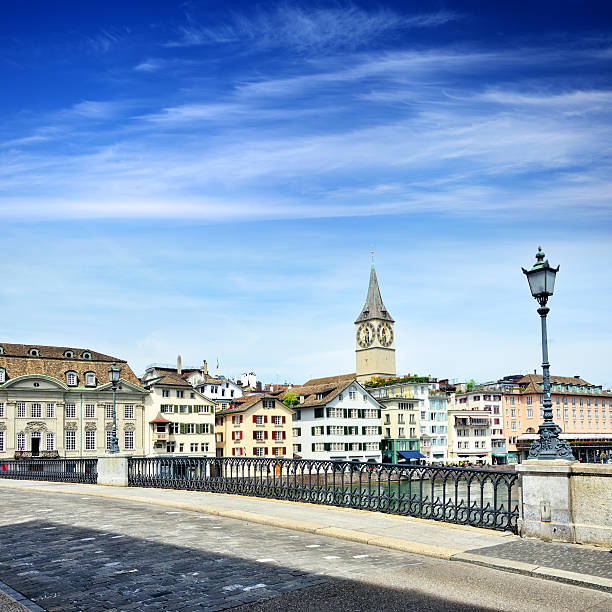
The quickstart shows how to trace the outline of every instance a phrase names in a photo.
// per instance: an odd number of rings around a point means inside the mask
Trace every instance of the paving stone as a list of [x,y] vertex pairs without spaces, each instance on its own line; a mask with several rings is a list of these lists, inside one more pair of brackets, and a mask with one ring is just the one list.
[[471,550],[469,553],[512,560],[525,563],[583,574],[612,579],[612,551],[602,548],[596,548],[559,543],[550,543],[532,539],[522,539],[494,546]]
[[[335,578],[350,578],[374,572],[408,567],[420,558],[392,550],[373,553],[370,547],[308,534],[293,538],[291,531],[220,517],[206,517],[187,511],[171,514],[164,508],[137,503],[98,498],[45,494],[44,508],[53,512],[29,512],[36,518],[22,521],[23,508],[36,508],[38,493],[4,489],[3,494],[3,512],[0,517],[2,557],[0,564],[0,580],[46,608],[61,608],[63,612],[71,610],[220,610],[263,600]],[[353,555],[367,555],[357,561]],[[324,568],[326,576],[318,574]]]

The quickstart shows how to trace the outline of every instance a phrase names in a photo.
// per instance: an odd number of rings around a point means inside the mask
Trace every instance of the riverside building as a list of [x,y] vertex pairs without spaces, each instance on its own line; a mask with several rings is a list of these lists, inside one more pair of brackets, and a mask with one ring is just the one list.
[[147,457],[171,454],[207,456],[215,457],[215,440],[214,436],[215,418],[215,403],[192,387],[182,370],[180,356],[176,368],[152,366],[147,369],[141,382],[149,392],[145,400],[145,411],[147,427],[147,434],[144,441],[144,451]]
[[[612,457],[612,393],[577,376],[571,377],[558,376],[550,374],[553,421],[562,429],[561,437],[568,440],[576,457],[584,461],[601,461]],[[486,383],[477,387],[479,391],[502,394],[504,430],[509,461],[514,463],[523,461],[527,456],[530,444],[537,438],[539,425],[543,420],[543,399],[542,376],[536,373],[525,375],[510,375],[492,383]]]
[[126,361],[88,349],[65,347],[1,343],[0,348],[0,458],[18,458],[95,457],[106,452],[110,444],[113,412],[113,396],[108,370],[115,362],[120,369],[120,378],[116,392],[116,417],[119,448],[124,453],[143,456],[147,428],[144,416],[144,405],[148,392],[144,389]]
[[294,394],[298,402],[294,405],[293,432],[294,454],[302,458],[313,459],[381,462],[381,446],[380,405],[355,378],[353,374],[311,380],[301,387],[293,387],[289,393]]
[[449,411],[449,460],[456,461],[485,462],[489,464],[506,464],[508,460],[504,430],[504,425],[502,393],[498,390],[484,390],[480,388],[472,389],[456,393],[453,398],[452,405]]
[[425,416],[425,421],[429,412],[429,392],[437,388],[437,383],[428,377],[409,376],[384,379],[383,378],[373,379],[365,383],[365,387],[372,396],[381,406],[381,437],[383,461],[394,463],[404,459],[422,459],[426,457],[421,450],[421,415]]
[[247,395],[233,401],[230,408],[218,411],[215,416],[216,457],[270,457],[293,458],[293,449],[292,419],[294,411],[282,403],[275,395],[270,394]]

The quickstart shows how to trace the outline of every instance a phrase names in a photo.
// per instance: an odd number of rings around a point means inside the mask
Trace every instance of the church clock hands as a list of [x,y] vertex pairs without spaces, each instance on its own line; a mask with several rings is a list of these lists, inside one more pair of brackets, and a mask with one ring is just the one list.
[[362,323],[357,330],[357,342],[362,348],[366,348],[372,345],[375,337],[375,329],[371,323]]
[[378,325],[377,334],[379,342],[382,346],[387,347],[391,345],[393,341],[393,331],[390,326],[386,323],[382,323]]

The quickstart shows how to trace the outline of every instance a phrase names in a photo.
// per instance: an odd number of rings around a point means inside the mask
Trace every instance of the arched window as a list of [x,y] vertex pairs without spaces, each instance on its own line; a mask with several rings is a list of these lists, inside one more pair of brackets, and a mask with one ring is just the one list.
[[6,380],[6,373],[4,369],[2,368],[0,368],[0,383],[4,383]]
[[66,384],[69,386],[76,386],[77,384],[77,373],[73,371],[70,371],[66,372]]
[[82,354],[82,358],[86,360],[91,360],[92,357],[90,352],[83,352]]
[[30,348],[28,354],[29,352],[29,356],[38,357],[40,356],[40,352],[38,348]]
[[88,372],[86,373],[85,374],[85,386],[95,386],[96,384],[96,376],[95,372]]
[[74,355],[73,351],[68,350],[64,352],[64,357],[69,358],[73,358],[74,356]]

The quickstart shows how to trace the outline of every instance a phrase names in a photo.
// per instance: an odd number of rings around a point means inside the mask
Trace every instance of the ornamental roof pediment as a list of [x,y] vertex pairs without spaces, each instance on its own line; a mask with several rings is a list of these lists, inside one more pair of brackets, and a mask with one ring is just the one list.
[[53,377],[39,374],[27,374],[10,379],[2,385],[3,389],[25,389],[30,390],[34,388],[38,390],[45,390],[54,389],[66,391],[70,388],[63,382]]

